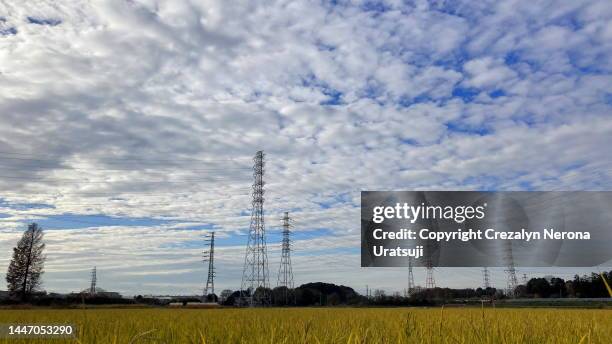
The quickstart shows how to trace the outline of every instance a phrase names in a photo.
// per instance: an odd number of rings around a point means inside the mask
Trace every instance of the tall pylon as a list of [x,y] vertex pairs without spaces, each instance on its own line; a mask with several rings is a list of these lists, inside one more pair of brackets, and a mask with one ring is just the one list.
[[512,244],[510,241],[506,241],[504,249],[505,249],[505,263],[507,267],[505,271],[507,276],[507,288],[506,292],[509,297],[515,297],[515,291],[518,284],[514,262],[512,250]]
[[488,268],[489,267],[483,267],[483,271],[482,269],[483,275],[483,288],[486,289],[490,288],[491,287],[490,280],[490,274]]
[[264,217],[264,182],[263,177],[265,164],[264,159],[265,155],[262,151],[258,151],[254,158],[254,181],[252,187],[252,210],[250,226],[245,256],[241,287],[241,303],[251,306],[266,305],[270,304],[268,261],[267,254]]
[[95,295],[97,292],[96,288],[97,280],[97,271],[95,265],[91,271],[91,281],[89,290],[89,294],[91,295]]
[[522,281],[525,286],[526,286],[528,282],[528,278],[526,273],[523,273]]
[[407,296],[411,296],[414,293],[415,289],[415,285],[413,272],[412,257],[408,257],[408,281],[407,292]]
[[214,294],[214,278],[216,275],[214,264],[214,251],[215,235],[214,231],[209,234],[207,234],[204,240],[209,249],[203,251],[203,261],[208,263],[208,272],[207,281],[204,290],[203,297],[205,301],[209,294]]
[[292,270],[291,257],[290,250],[291,252],[290,227],[291,227],[289,213],[285,212],[282,219],[283,223],[282,242],[282,251],[277,283],[277,287],[286,287],[285,292],[285,304],[288,304],[288,294],[289,290],[294,288],[293,272]]

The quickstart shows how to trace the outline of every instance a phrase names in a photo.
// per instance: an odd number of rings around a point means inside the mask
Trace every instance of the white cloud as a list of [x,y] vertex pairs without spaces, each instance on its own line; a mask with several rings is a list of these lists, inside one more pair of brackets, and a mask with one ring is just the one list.
[[470,78],[466,83],[468,86],[487,89],[492,88],[503,88],[504,82],[511,80],[515,77],[515,73],[502,62],[504,61],[495,60],[490,57],[485,57],[468,61],[464,66],[464,69]]

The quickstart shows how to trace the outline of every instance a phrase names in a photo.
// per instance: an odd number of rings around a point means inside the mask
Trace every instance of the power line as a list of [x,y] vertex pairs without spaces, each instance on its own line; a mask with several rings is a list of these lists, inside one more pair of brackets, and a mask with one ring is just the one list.
[[193,179],[171,180],[121,180],[89,180],[69,179],[42,177],[34,177],[14,176],[0,175],[0,179],[24,180],[24,181],[36,183],[36,182],[47,183],[65,183],[88,184],[101,184],[124,183],[146,183],[150,184],[157,183],[172,183],[170,184],[181,183],[208,182],[212,181],[227,180],[235,180],[239,179],[228,176],[223,176],[209,177],[205,179]]
[[[232,200],[244,196],[248,196],[248,194],[238,194],[231,197],[208,199],[203,200],[201,199],[188,199],[180,200],[174,199],[163,202],[141,202],[136,204],[134,203],[124,203],[135,201],[133,200],[109,200],[104,203],[95,203],[87,202],[67,203],[60,200],[45,203],[45,205],[51,206],[56,209],[65,206],[81,206],[85,207],[94,206],[121,206],[130,207],[153,206],[170,206],[174,207],[179,206],[193,206],[193,203],[200,203],[221,201],[228,200]],[[0,208],[10,208],[10,205],[19,205],[25,203],[4,204],[0,203]],[[30,205],[34,203],[26,203]],[[35,204],[41,204],[40,202]],[[31,210],[30,208],[25,210]]]
[[[121,226],[125,227],[140,226],[146,226],[142,224],[136,224],[124,223],[114,224],[106,222],[98,222],[72,218],[68,219],[64,218],[60,219],[49,218],[33,219],[14,220],[10,222],[21,222],[25,223],[33,221],[36,222],[46,221],[57,222],[65,222],[90,225],[98,227],[114,227]],[[153,221],[165,221],[169,223],[189,223],[194,222],[198,223],[209,224],[210,220],[193,219],[175,218],[149,218]],[[137,220],[141,218],[120,218],[112,216],[108,216],[108,221],[122,221]],[[45,224],[44,227],[54,229],[66,229],[67,226],[57,226]],[[37,216],[43,217],[48,216],[55,216],[53,215],[37,214]],[[83,215],[81,216],[94,217],[102,217],[106,215],[99,216]],[[239,234],[234,234],[238,236],[246,236]],[[240,215],[236,215],[236,217],[241,217]],[[0,221],[0,225],[4,222]]]
[[145,190],[141,191],[130,191],[110,190],[106,192],[80,191],[64,191],[54,192],[50,191],[44,192],[40,192],[37,190],[25,190],[22,192],[2,192],[0,195],[12,195],[21,196],[29,194],[54,196],[81,195],[95,197],[101,197],[136,194],[139,195],[150,195],[150,196],[171,194],[178,195],[193,195],[193,194],[206,191],[208,194],[212,191],[216,191],[225,193],[229,190],[240,191],[249,191],[252,189],[246,188],[237,188],[229,186],[224,186],[215,188],[205,187],[205,190],[196,189],[186,190],[182,192],[177,192],[175,188],[171,191],[163,192],[159,191],[153,192]]
[[[153,158],[130,157],[100,157],[94,161],[106,162],[111,161],[122,161],[161,162],[184,162],[188,161],[208,163],[213,162],[220,162],[237,161],[251,159],[248,157],[242,157],[223,159],[208,159],[186,158],[161,159]],[[60,161],[57,159],[48,159],[42,158],[38,155],[32,155],[32,154],[8,152],[0,151],[0,159],[20,160],[31,161],[40,161],[53,162]],[[166,153],[167,154],[175,154],[171,152]],[[2,156],[3,155],[9,155],[9,157]],[[18,156],[16,157],[10,157],[11,156]],[[18,158],[23,157],[25,158]]]
[[147,166],[139,166],[143,169],[138,169],[133,167],[117,168],[82,167],[70,166],[42,165],[12,165],[4,166],[0,165],[0,168],[10,170],[16,170],[20,171],[25,170],[32,170],[53,171],[57,170],[92,171],[100,172],[119,171],[146,172],[154,172],[162,170],[177,170],[183,172],[215,172],[238,171],[247,171],[252,169],[248,167],[229,167],[207,168],[189,168],[189,166],[179,165],[181,166],[155,166],[151,167]]

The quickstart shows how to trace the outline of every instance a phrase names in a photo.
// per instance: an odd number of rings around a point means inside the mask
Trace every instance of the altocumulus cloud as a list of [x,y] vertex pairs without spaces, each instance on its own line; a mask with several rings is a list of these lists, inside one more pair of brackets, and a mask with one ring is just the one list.
[[[612,143],[612,4],[608,1],[455,1],[451,2],[357,1],[64,1],[0,1],[0,186],[3,191],[0,268],[7,265],[12,247],[25,221],[37,220],[47,226],[49,259],[45,286],[51,290],[76,290],[87,285],[87,269],[96,264],[107,287],[126,292],[198,292],[204,268],[199,259],[202,230],[216,229],[220,234],[220,286],[238,288],[248,219],[251,157],[258,148],[268,152],[266,207],[270,229],[278,225],[281,211],[292,211],[299,237],[294,258],[297,282],[324,280],[355,285],[374,284],[390,289],[401,289],[404,282],[387,278],[398,271],[365,271],[358,268],[359,189],[609,190],[612,164],[608,148]],[[450,285],[475,285],[479,274],[446,272],[438,283]],[[278,251],[277,240],[271,237],[270,266],[274,280]],[[121,223],[99,223],[95,217],[126,219]],[[134,218],[159,220],[148,226],[129,220]]]

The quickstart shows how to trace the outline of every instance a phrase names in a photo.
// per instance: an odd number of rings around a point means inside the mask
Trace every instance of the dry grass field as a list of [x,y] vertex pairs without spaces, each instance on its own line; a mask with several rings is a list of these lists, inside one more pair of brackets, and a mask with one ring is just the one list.
[[298,308],[288,309],[271,308],[267,309],[87,309],[59,310],[42,309],[20,310],[0,310],[0,324],[45,324],[70,323],[79,327],[74,339],[0,339],[0,343],[81,343],[86,344],[135,343],[353,343],[610,343],[612,336],[612,310],[562,309],[424,308],[399,308],[377,309],[345,308]]

